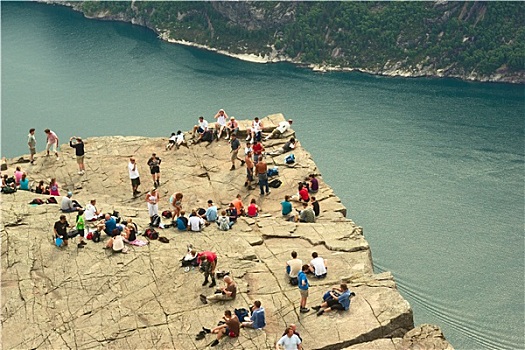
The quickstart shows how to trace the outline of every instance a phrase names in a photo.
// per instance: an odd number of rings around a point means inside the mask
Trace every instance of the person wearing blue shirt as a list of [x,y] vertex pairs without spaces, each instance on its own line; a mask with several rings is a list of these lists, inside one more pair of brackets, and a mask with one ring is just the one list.
[[350,301],[353,296],[355,296],[355,293],[349,291],[346,283],[342,283],[339,288],[333,288],[333,290],[326,293],[324,297],[325,301],[320,305],[312,308],[317,311],[317,316],[321,315],[325,312],[329,312],[333,310],[339,310],[344,311],[349,309],[350,305]]
[[185,217],[185,211],[181,210],[180,215],[177,219],[176,221],[177,229],[181,231],[186,231],[188,226],[188,218]]
[[105,228],[104,230],[108,236],[114,236],[114,230],[118,228],[117,225],[117,223],[114,217],[109,214],[106,214],[105,217]]
[[286,195],[284,199],[285,200],[281,202],[282,211],[281,211],[283,216],[288,216],[292,211],[292,205],[290,201],[290,196],[288,195]]
[[246,327],[255,329],[259,329],[265,327],[266,323],[265,322],[265,311],[263,307],[261,306],[261,302],[258,300],[256,300],[251,310],[252,314],[250,318],[250,321],[242,322],[241,327]]
[[302,266],[302,270],[298,274],[298,286],[300,293],[301,297],[300,306],[300,311],[301,313],[305,313],[310,311],[310,309],[306,307],[307,299],[308,295],[309,283],[306,274],[309,269],[309,265],[306,264]]
[[208,200],[208,208],[205,213],[204,217],[207,222],[214,222],[217,220],[218,214],[217,206],[214,205],[212,200]]

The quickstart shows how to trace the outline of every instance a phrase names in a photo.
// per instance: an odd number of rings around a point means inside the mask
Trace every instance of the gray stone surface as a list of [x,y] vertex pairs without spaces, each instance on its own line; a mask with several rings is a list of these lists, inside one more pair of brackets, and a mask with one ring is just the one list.
[[[226,309],[244,307],[260,299],[266,310],[268,326],[262,331],[242,330],[240,338],[223,340],[219,349],[270,349],[289,323],[297,323],[307,349],[340,349],[345,347],[379,349],[382,345],[414,349],[452,349],[437,328],[416,328],[408,339],[402,335],[414,327],[411,308],[399,293],[389,272],[374,276],[369,246],[360,227],[345,217],[346,209],[321,177],[318,197],[322,213],[315,224],[297,224],[285,221],[280,214],[280,202],[286,194],[295,194],[297,182],[311,173],[320,173],[307,151],[299,146],[294,152],[298,162],[292,166],[284,165],[284,155],[268,159],[269,166],[278,165],[283,184],[268,196],[259,197],[258,189],[251,191],[244,188],[245,168],[230,171],[229,144],[224,140],[210,144],[198,144],[176,150],[164,151],[167,139],[117,136],[86,139],[86,175],[78,175],[73,150],[65,145],[59,161],[38,152],[36,165],[21,164],[32,182],[56,177],[63,195],[69,190],[74,192],[74,198],[84,205],[93,197],[104,212],[118,210],[123,217],[131,217],[144,230],[149,222],[147,207],[143,197],[133,199],[127,169],[128,158],[133,155],[138,161],[143,192],[153,185],[145,162],[154,151],[163,159],[161,167],[161,211],[169,208],[168,199],[173,192],[184,192],[183,206],[186,211],[194,207],[206,207],[207,199],[212,199],[223,209],[240,192],[246,206],[251,198],[256,198],[263,211],[258,219],[241,218],[231,231],[224,232],[211,225],[201,233],[180,232],[172,228],[159,231],[171,240],[167,245],[154,240],[144,247],[130,247],[128,254],[115,254],[103,249],[104,243],[90,243],[81,251],[72,240],[68,248],[57,248],[52,243],[52,228],[60,213],[58,205],[28,206],[32,199],[46,196],[20,191],[11,195],[1,195],[2,289],[2,344],[4,349],[108,348],[113,349],[204,349],[213,339],[212,335],[197,342],[194,337],[202,328],[215,325]],[[334,312],[317,318],[314,312],[299,314],[299,291],[287,283],[284,268],[292,250],[296,250],[303,261],[307,263],[313,250],[328,261],[329,276],[323,280],[312,280],[308,306],[318,305],[325,290],[345,280],[356,295],[348,312]],[[179,261],[190,243],[200,250],[212,250],[218,253],[218,270],[230,270],[239,287],[237,300],[204,305],[198,299],[199,294],[211,294],[212,290],[201,286],[204,277],[196,270],[182,271]],[[284,117],[279,114],[264,118],[265,132],[269,132]],[[285,138],[264,142],[267,150],[280,147],[293,132]],[[10,174],[17,159],[8,160]],[[76,214],[67,214],[69,223],[74,223]],[[243,130],[249,121],[242,121]]]

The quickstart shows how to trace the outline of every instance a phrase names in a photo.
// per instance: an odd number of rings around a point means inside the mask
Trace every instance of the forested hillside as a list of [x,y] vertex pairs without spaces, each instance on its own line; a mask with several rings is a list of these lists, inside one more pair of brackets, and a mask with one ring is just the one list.
[[524,82],[525,70],[525,2],[448,2],[444,1],[430,2],[192,2],[185,1],[167,2],[146,1],[126,2],[79,2],[73,6],[90,16],[133,20],[165,33],[172,39],[184,40],[235,53],[256,53],[273,60],[288,60],[299,63],[309,63],[323,66],[356,68],[383,74],[404,72],[408,75],[425,75],[458,76],[472,79],[513,81]]

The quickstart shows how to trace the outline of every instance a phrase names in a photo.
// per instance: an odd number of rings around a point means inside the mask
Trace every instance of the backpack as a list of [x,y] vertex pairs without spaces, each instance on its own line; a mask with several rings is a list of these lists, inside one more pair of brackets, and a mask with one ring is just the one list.
[[72,238],[76,237],[79,233],[77,229],[74,229],[72,230],[67,233],[68,237],[68,238]]
[[147,228],[144,234],[146,237],[150,239],[155,240],[159,238],[159,234],[158,233],[155,229],[151,228]]
[[169,243],[169,239],[167,237],[161,236],[157,238],[159,239],[158,240],[163,243]]
[[223,231],[226,231],[230,229],[229,223],[228,222],[228,218],[226,217],[220,217],[219,220],[219,229]]
[[159,227],[159,226],[161,222],[161,217],[156,214],[154,216],[153,214],[151,225],[153,227]]
[[245,318],[245,317],[249,316],[249,313],[247,309],[245,308],[242,308],[238,309],[234,309],[234,312],[237,317],[238,317],[239,321],[239,322],[243,322]]
[[171,211],[167,210],[164,210],[162,213],[162,217],[166,218],[168,219],[172,217],[172,215]]
[[53,197],[49,197],[51,198],[48,198],[46,203],[49,204],[58,204],[57,200]]
[[288,155],[285,159],[285,163],[287,164],[291,164],[295,163],[295,158],[294,154],[292,154]]
[[277,188],[281,186],[282,182],[282,181],[278,179],[273,179],[275,180],[270,181],[268,184],[269,187],[273,188]]
[[44,201],[42,199],[36,198],[32,200],[29,204],[33,204],[40,205],[44,204]]
[[100,234],[101,236],[100,231],[96,230],[98,231],[93,231],[92,236],[92,241],[96,243],[99,242],[100,242]]
[[267,176],[269,177],[279,175],[279,172],[277,167],[274,167],[267,170]]

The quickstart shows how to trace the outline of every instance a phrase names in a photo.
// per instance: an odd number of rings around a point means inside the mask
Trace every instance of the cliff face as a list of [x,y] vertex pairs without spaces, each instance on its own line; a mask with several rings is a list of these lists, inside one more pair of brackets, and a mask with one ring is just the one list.
[[431,2],[208,2],[60,2],[81,11],[88,17],[123,20],[151,27],[164,39],[195,44],[234,55],[251,54],[266,62],[287,61],[307,65],[317,70],[357,70],[369,73],[396,76],[424,76],[455,77],[471,80],[525,83],[525,31],[522,18],[525,4],[518,2],[456,2],[438,1]]
[[[65,146],[59,160],[37,153],[36,165],[22,164],[32,182],[56,177],[62,194],[69,190],[74,192],[73,198],[84,205],[91,199],[97,199],[97,208],[105,212],[119,211],[123,218],[132,218],[142,232],[148,227],[149,217],[144,197],[133,198],[126,165],[131,155],[137,159],[144,193],[152,185],[146,161],[154,151],[162,158],[159,212],[169,208],[168,199],[173,192],[183,192],[183,210],[205,206],[210,198],[223,210],[238,192],[245,204],[255,197],[263,213],[256,219],[241,217],[230,231],[221,231],[213,224],[196,234],[171,228],[158,230],[171,241],[166,244],[140,236],[138,240],[150,243],[142,247],[130,246],[127,255],[102,249],[108,238],[103,234],[101,243],[90,242],[80,250],[72,240],[68,248],[57,248],[52,241],[53,224],[61,214],[56,204],[28,205],[32,199],[48,197],[25,191],[2,195],[2,220],[0,228],[2,244],[2,349],[40,348],[189,349],[205,349],[213,339],[195,340],[195,335],[204,327],[213,327],[227,309],[246,307],[259,299],[266,310],[267,327],[262,331],[242,330],[239,338],[222,340],[222,349],[271,349],[287,324],[296,322],[306,347],[313,349],[453,349],[437,327],[425,325],[414,328],[411,308],[399,293],[391,273],[374,274],[369,246],[360,227],[345,217],[346,210],[332,190],[319,175],[320,189],[316,195],[322,211],[315,224],[293,223],[281,218],[280,203],[285,195],[295,193],[297,183],[308,174],[320,172],[307,151],[298,146],[294,151],[297,161],[294,165],[285,165],[283,155],[266,159],[270,167],[278,166],[282,185],[267,196],[259,196],[257,191],[244,187],[245,168],[230,171],[229,145],[226,140],[169,151],[163,150],[167,140],[139,137],[105,137],[86,139],[86,173],[78,176],[73,149]],[[293,249],[306,264],[314,250],[328,261],[329,271],[326,280],[312,278],[308,306],[318,305],[324,292],[344,280],[356,294],[348,312],[333,312],[318,318],[314,312],[299,313],[299,291],[288,283],[283,267]],[[183,271],[179,261],[190,242],[197,250],[214,250],[218,256],[218,270],[229,270],[239,287],[235,301],[204,304],[198,299],[200,294],[211,295],[214,290],[202,285],[203,277],[197,270]],[[272,115],[263,120],[266,133],[284,119],[282,115]],[[264,142],[267,152],[279,148],[294,133],[289,131],[286,138]],[[66,214],[70,224],[75,222],[76,214]],[[10,173],[18,160],[8,160]],[[249,122],[242,121],[241,136]]]

